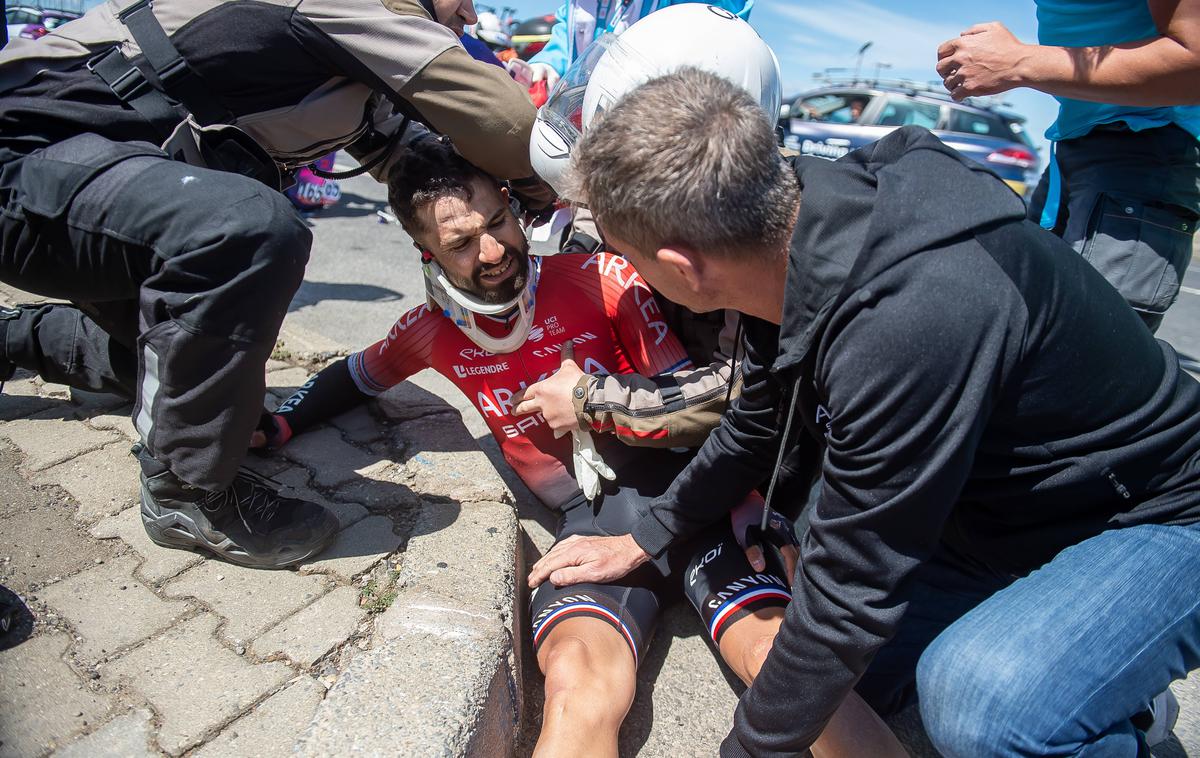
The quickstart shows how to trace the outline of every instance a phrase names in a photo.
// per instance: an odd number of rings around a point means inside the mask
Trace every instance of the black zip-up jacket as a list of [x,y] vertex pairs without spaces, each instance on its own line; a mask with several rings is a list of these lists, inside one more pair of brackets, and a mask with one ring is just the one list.
[[892,636],[906,609],[907,578],[942,542],[1003,576],[1024,576],[1066,547],[1107,529],[1148,523],[1187,524],[1200,519],[1200,384],[1180,369],[1174,350],[1154,338],[1113,288],[1064,242],[1024,219],[1024,205],[996,176],[964,159],[924,130],[907,127],[834,163],[802,158],[794,163],[803,198],[791,248],[782,326],[748,319],[743,393],[690,465],[633,531],[634,539],[652,555],[721,517],[749,488],[769,477],[793,395],[795,400],[793,444],[821,444],[823,486],[812,513],[787,618],[759,677],[742,699],[722,755],[795,755],[810,746],[879,648]]

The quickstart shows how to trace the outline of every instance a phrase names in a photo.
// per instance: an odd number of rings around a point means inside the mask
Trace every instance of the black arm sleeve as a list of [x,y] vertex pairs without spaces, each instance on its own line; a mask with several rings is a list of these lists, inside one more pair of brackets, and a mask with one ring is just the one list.
[[636,542],[651,555],[657,555],[671,545],[716,521],[770,475],[778,449],[778,414],[783,388],[769,370],[778,342],[778,326],[747,317],[743,345],[746,353],[741,365],[744,383],[741,395],[732,402],[717,428],[707,439],[693,460],[679,475],[665,494],[653,501],[650,512],[635,525],[631,533]]
[[925,286],[910,285],[872,305],[833,320],[841,325],[827,336],[815,374],[816,391],[830,414],[820,496],[811,515],[787,613],[760,674],[739,701],[733,732],[722,747],[722,755],[784,756],[800,754],[811,745],[883,643],[893,635],[907,607],[907,578],[934,550],[950,512],[957,503],[1006,374],[1011,371],[1022,340],[1023,305],[1011,290],[989,281],[974,287],[981,274],[956,260],[958,279],[927,274]]
[[369,400],[372,397],[360,391],[351,376],[347,361],[343,359],[327,367],[312,377],[281,404],[275,413],[285,419],[294,435]]

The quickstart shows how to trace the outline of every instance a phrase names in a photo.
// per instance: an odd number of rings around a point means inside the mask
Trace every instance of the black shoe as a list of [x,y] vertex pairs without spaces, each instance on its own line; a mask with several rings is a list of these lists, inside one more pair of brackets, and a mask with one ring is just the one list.
[[[2,392],[4,383],[11,379],[15,373],[17,366],[2,355],[4,348],[6,331],[0,331],[0,392]],[[20,310],[15,308],[0,307],[0,321],[14,320],[20,316]]]
[[273,481],[246,469],[240,469],[231,487],[221,492],[209,492],[184,483],[168,471],[149,476],[141,474],[141,517],[150,540],[162,546],[187,549],[202,548],[229,562],[255,568],[281,568],[317,555],[334,540],[339,527],[338,519],[322,506],[302,500],[280,496]]

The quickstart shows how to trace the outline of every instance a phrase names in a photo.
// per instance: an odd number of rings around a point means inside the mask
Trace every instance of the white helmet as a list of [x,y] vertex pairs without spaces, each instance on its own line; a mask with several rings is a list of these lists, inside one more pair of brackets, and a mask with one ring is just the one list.
[[[507,353],[515,351],[525,342],[534,318],[537,285],[540,274],[540,259],[536,256],[528,256],[529,270],[525,286],[512,300],[497,304],[486,302],[474,295],[463,291],[451,283],[438,263],[429,254],[424,254],[422,263],[427,295],[431,309],[440,309],[445,317],[450,318],[461,331],[478,346],[492,353]],[[497,316],[507,313],[517,308],[517,317],[509,332],[505,336],[496,337],[485,332],[476,322],[476,315]]]
[[494,12],[485,11],[478,14],[477,22],[474,28],[474,35],[494,49],[503,49],[511,47],[511,37],[505,30],[499,18]]
[[774,127],[782,101],[780,66],[772,50],[745,21],[726,10],[713,6],[690,3],[666,7],[642,18],[618,36],[607,34],[593,42],[565,73],[538,114],[530,142],[530,160],[536,173],[559,192],[574,144],[596,116],[610,108],[621,97],[640,84],[686,66],[694,66],[722,77],[745,89],[763,107],[764,117]]

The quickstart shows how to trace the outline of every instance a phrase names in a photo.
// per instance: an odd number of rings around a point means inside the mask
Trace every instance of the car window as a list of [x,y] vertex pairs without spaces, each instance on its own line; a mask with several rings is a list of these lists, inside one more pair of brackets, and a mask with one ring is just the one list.
[[27,10],[18,8],[10,10],[6,13],[6,24],[26,24],[37,23],[39,20],[39,15],[31,12]]
[[789,112],[792,117],[823,122],[843,124],[856,123],[869,104],[871,99],[868,95],[856,93],[824,93],[799,99]]
[[941,109],[939,105],[915,101],[899,96],[889,97],[878,119],[877,124],[885,126],[899,126],[916,125],[931,129],[935,128],[940,119]]
[[979,136],[983,136],[1014,141],[1020,139],[1014,131],[1004,120],[995,115],[952,108],[947,128],[949,131]]

